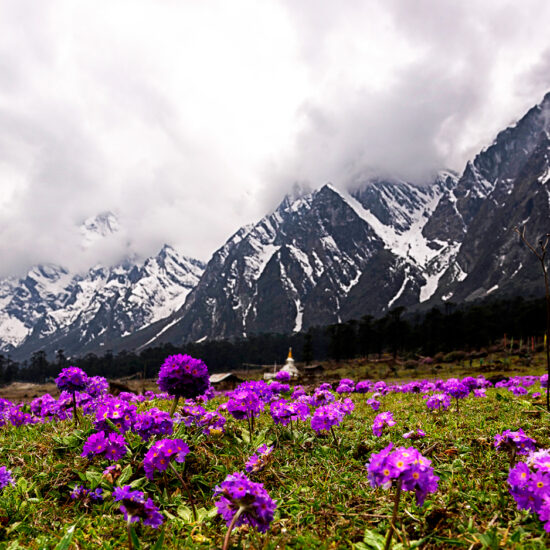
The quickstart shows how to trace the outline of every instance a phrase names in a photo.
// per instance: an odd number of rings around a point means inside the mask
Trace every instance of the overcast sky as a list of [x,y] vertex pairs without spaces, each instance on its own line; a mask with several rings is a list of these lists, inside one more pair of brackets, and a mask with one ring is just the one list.
[[[151,255],[166,241],[188,255],[206,260],[240,226],[257,220],[276,205],[296,180],[317,187],[328,181],[342,186],[360,174],[388,174],[423,183],[438,169],[446,167],[461,171],[466,161],[550,91],[550,2],[546,0],[374,0],[370,1],[270,0],[127,0],[0,0],[0,275],[20,274],[32,264],[49,261],[80,269],[99,260],[111,262],[126,254]],[[107,247],[100,243],[83,253],[77,225],[88,217],[108,209],[118,215],[122,229]]]

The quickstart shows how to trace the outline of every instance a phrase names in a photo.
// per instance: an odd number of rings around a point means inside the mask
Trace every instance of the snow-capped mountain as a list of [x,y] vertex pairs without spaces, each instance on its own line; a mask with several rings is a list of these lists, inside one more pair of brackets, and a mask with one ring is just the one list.
[[199,340],[206,338],[239,337],[261,332],[293,332],[314,325],[328,324],[370,312],[380,313],[398,305],[411,305],[428,298],[435,289],[435,283],[457,251],[456,244],[425,238],[422,231],[444,192],[456,185],[457,176],[445,171],[429,186],[422,187],[405,182],[367,181],[351,194],[329,185],[299,198],[286,197],[275,211],[254,225],[243,227],[218,250],[208,264],[200,283],[190,294],[183,308],[159,326],[157,337],[153,336],[144,343],[150,345],[158,341]]
[[550,231],[549,167],[550,97],[548,93],[543,101],[532,109],[516,124],[500,133],[492,145],[478,154],[460,176],[443,171],[428,185],[418,186],[402,181],[372,180],[360,183],[349,193],[328,185],[301,197],[287,196],[275,211],[255,224],[241,228],[212,257],[199,284],[193,289],[182,308],[165,320],[151,326],[141,338],[134,336],[133,343],[144,346],[168,341],[176,343],[214,338],[239,337],[261,332],[288,332],[363,316],[382,314],[397,306],[431,305],[447,300],[471,300],[498,291],[517,294],[540,293],[540,275],[527,250],[519,246],[513,228],[528,223],[528,235],[534,238]]
[[[183,304],[187,295],[200,279],[205,266],[200,261],[185,257],[166,244],[157,255],[142,262],[129,260],[112,267],[96,266],[83,274],[71,273],[63,267],[49,264],[33,267],[22,279],[11,278],[0,281],[0,352],[15,352],[15,356],[26,356],[39,349],[50,351],[64,349],[66,353],[81,353],[88,350],[109,349],[111,343],[167,316]],[[108,236],[119,229],[118,221],[112,213],[105,213],[84,222],[81,228],[83,247]]]
[[541,274],[538,262],[525,246],[520,246],[514,227],[526,227],[527,237],[536,245],[540,237],[550,232],[550,92],[516,124],[499,133],[492,145],[477,155],[473,162],[469,163],[455,189],[449,190],[438,206],[426,230],[427,235],[438,233],[440,228],[452,226],[462,235],[460,249],[453,264],[447,267],[434,298],[458,302],[473,300],[494,293],[512,295],[539,295],[541,291]]
[[[51,351],[62,348],[68,353],[142,348],[167,342],[176,343],[248,336],[260,332],[290,332],[370,315],[381,315],[396,307],[429,307],[449,300],[460,302],[497,294],[538,294],[542,292],[538,262],[519,240],[512,228],[526,226],[528,236],[535,244],[540,236],[550,232],[550,93],[512,127],[498,134],[494,142],[467,164],[461,176],[444,170],[424,186],[388,179],[360,180],[346,191],[329,184],[311,192],[292,193],[272,212],[257,223],[244,226],[214,253],[207,265],[182,256],[169,247],[143,262],[131,260],[110,268],[98,266],[79,276],[55,264],[35,267],[24,278],[0,280],[0,351],[15,350],[22,357],[38,349]],[[82,224],[82,246],[87,247],[118,230],[118,221],[111,213],[105,213]]]

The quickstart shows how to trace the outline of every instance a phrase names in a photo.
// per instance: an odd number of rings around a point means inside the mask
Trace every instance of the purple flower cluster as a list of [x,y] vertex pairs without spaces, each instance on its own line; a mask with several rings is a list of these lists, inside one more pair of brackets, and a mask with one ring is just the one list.
[[88,378],[85,390],[86,393],[95,398],[97,398],[108,394],[109,390],[109,384],[105,377],[99,376],[94,376]]
[[214,490],[214,497],[219,497],[215,504],[219,513],[229,527],[236,513],[240,514],[234,526],[246,524],[250,525],[262,533],[267,531],[273,518],[276,507],[276,502],[272,500],[262,484],[250,481],[244,474],[237,472],[227,476],[220,486],[216,486]]
[[382,436],[383,431],[384,427],[393,427],[396,423],[391,412],[387,411],[381,413],[376,416],[373,422],[372,429],[374,435],[378,437]]
[[367,405],[370,405],[373,411],[378,411],[380,407],[380,401],[377,400],[376,397],[379,394],[376,394],[366,400]]
[[525,462],[521,462],[509,470],[508,483],[510,487],[509,491],[515,500],[519,510],[527,510],[531,512],[536,513],[541,521],[545,522],[544,527],[547,532],[550,532],[550,450],[542,450],[537,452],[531,452]]
[[534,451],[536,448],[536,441],[532,438],[528,437],[521,428],[517,431],[505,430],[500,434],[496,434],[494,438],[494,445],[497,450],[515,451],[517,455],[527,455],[530,451]]
[[171,435],[173,431],[173,420],[168,413],[157,408],[151,408],[150,410],[136,414],[133,425],[133,431],[140,435],[143,441],[147,441],[154,435]]
[[4,466],[0,466],[0,491],[1,491],[8,485],[14,485],[15,483],[12,474],[13,473]]
[[188,355],[176,354],[166,358],[160,369],[157,382],[160,390],[168,393],[176,397],[190,398],[194,398],[205,393],[208,389],[210,385],[208,369],[204,362],[200,359],[196,359]]
[[285,383],[290,381],[291,377],[290,373],[286,371],[282,370],[281,370],[276,373],[275,378],[278,382],[282,382]]
[[437,393],[427,397],[426,395],[426,405],[428,409],[433,410],[446,410],[450,407],[451,399],[448,394],[441,393]]
[[348,398],[341,402],[336,402],[317,408],[314,413],[311,420],[311,428],[318,434],[322,432],[327,432],[331,430],[332,426],[338,426],[342,421],[346,415],[351,413],[354,406],[352,400]]
[[458,379],[452,378],[447,380],[444,386],[444,391],[451,396],[457,399],[461,399],[466,398],[469,394],[470,390],[468,386],[463,383]]
[[93,490],[88,489],[81,485],[76,485],[70,494],[70,498],[74,500],[80,500],[86,503],[89,501],[103,501],[103,489],[99,487],[92,491]]
[[259,416],[264,407],[264,403],[254,391],[246,390],[242,390],[233,392],[230,398],[227,402],[227,410],[234,418],[238,420],[255,417]]
[[113,494],[115,501],[121,502],[120,511],[124,513],[125,520],[132,523],[137,522],[141,519],[144,525],[150,526],[157,529],[163,522],[163,516],[150,498],[146,500],[143,492],[136,490],[132,491],[130,485],[127,486],[114,488]]
[[370,380],[363,380],[359,382],[358,382],[355,388],[355,392],[358,393],[367,393],[372,390],[371,389],[372,383]]
[[319,387],[315,390],[313,395],[310,399],[310,403],[313,407],[317,407],[327,405],[335,401],[336,398],[332,392],[328,389]]
[[168,468],[171,460],[179,463],[183,463],[187,454],[191,451],[188,446],[182,439],[163,439],[154,443],[147,452],[144,458],[144,467],[147,478],[153,481],[155,470],[164,471]]
[[399,447],[395,449],[391,443],[379,453],[371,455],[371,459],[367,465],[369,481],[372,487],[381,486],[387,490],[395,479],[402,483],[402,490],[415,492],[417,504],[422,507],[427,495],[437,491],[439,478],[435,475],[431,466],[431,461],[423,456],[420,452],[413,447]]
[[270,408],[270,412],[275,424],[280,424],[284,426],[288,425],[289,422],[298,420],[305,421],[310,414],[309,407],[306,403],[298,402],[289,402],[284,399],[280,399],[271,403]]
[[69,367],[62,369],[55,381],[57,386],[61,390],[65,390],[70,392],[81,391],[85,390],[88,378],[85,372],[80,368],[73,366],[69,366]]
[[355,383],[353,380],[349,379],[341,379],[338,386],[335,391],[340,394],[347,393],[353,393],[355,390]]
[[109,397],[101,402],[97,407],[94,422],[94,427],[98,430],[102,430],[107,432],[112,431],[116,431],[123,433],[131,429],[135,418],[137,407],[132,404],[120,399]]
[[98,455],[102,455],[109,460],[116,461],[123,457],[127,453],[126,440],[123,436],[113,432],[107,434],[103,431],[90,435],[84,444],[81,456],[91,458]]
[[403,438],[407,439],[416,440],[426,437],[426,434],[422,429],[418,428],[418,429],[407,432],[403,434]]
[[267,464],[271,458],[271,454],[273,450],[273,446],[267,446],[266,444],[262,444],[256,451],[248,460],[245,465],[245,469],[249,474],[258,472],[262,470]]

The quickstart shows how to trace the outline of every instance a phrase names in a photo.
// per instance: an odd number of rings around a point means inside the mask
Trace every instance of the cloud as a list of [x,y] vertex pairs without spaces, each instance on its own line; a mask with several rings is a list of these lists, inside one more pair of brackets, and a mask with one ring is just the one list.
[[[524,2],[419,0],[413,4],[397,0],[321,3],[311,0],[181,2],[146,0],[97,1],[59,0],[37,4],[29,0],[0,0],[0,257],[0,276],[21,273],[37,262],[54,262],[79,270],[99,261],[114,262],[128,255],[145,256],[156,253],[166,241],[186,254],[206,260],[240,226],[260,218],[298,181],[316,187],[328,181],[343,185],[368,174],[386,174],[422,182],[442,166],[461,170],[466,160],[547,92],[550,40],[539,22],[550,17],[550,5],[544,0],[528,0]],[[85,219],[107,209],[116,213],[123,228],[114,240],[83,253],[77,227]]]

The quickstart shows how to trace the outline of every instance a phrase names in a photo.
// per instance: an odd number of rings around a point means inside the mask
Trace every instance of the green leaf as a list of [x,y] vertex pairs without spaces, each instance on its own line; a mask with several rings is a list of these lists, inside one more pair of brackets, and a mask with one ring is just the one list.
[[147,483],[147,481],[148,481],[146,477],[142,477],[135,480],[130,483],[130,486],[134,489],[143,485]]
[[118,483],[119,487],[125,485],[132,475],[134,473],[130,464],[128,464],[122,471],[117,483]]
[[177,514],[180,518],[184,520],[185,523],[192,523],[193,521],[193,517],[192,510],[188,507],[184,505],[180,505],[177,509]]
[[71,543],[73,538],[76,525],[75,523],[74,525],[70,526],[67,531],[66,533],[59,543],[55,546],[55,550],[67,550],[69,547]]
[[133,545],[136,550],[139,550],[140,546],[139,538],[138,538],[133,526],[134,525],[130,525],[129,532]]
[[159,537],[156,542],[151,548],[151,550],[160,550],[163,548],[164,536],[164,528],[161,532]]
[[385,537],[373,531],[366,529],[363,541],[363,543],[357,543],[362,545],[360,548],[357,544],[356,547],[359,550],[373,549],[376,550],[383,550],[385,541]]
[[510,402],[510,398],[502,394],[497,392],[495,395],[497,400],[502,401]]
[[91,471],[86,471],[85,476],[86,480],[90,483],[91,489],[93,490],[101,483],[102,479],[102,474],[99,472],[89,470]]

